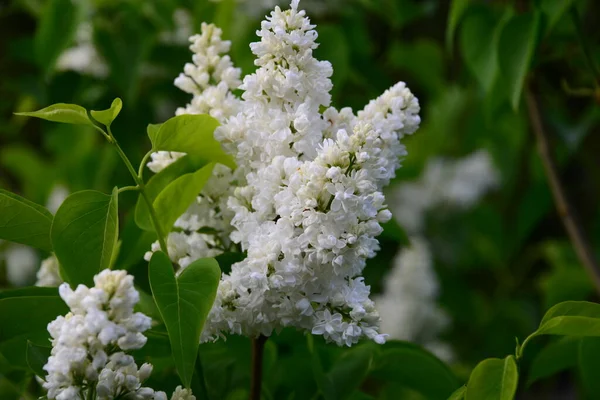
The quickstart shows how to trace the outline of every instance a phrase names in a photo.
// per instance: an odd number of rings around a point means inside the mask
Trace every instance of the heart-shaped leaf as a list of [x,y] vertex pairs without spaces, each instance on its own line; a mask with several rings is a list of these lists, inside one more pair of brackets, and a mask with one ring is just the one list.
[[217,162],[225,165],[233,169],[236,167],[232,157],[224,152],[220,144],[213,136],[215,130],[220,123],[211,116],[203,114],[194,115],[184,114],[172,118],[161,124],[157,131],[149,126],[148,134],[152,142],[154,151],[161,151],[159,150],[181,152],[196,156],[201,157],[210,162]]
[[183,384],[189,388],[194,370],[202,328],[214,301],[221,274],[218,264],[214,259],[209,258],[197,260],[184,269],[182,273],[176,277],[170,260],[164,252],[155,252],[149,264],[149,278],[153,296],[168,332],[173,356],[177,370]]
[[98,111],[92,110],[91,113],[92,117],[98,121],[106,126],[110,126],[116,118],[120,112],[122,108],[122,102],[120,98],[115,98],[112,103],[110,108],[106,110]]
[[13,193],[0,189],[0,239],[11,241],[31,246],[46,251],[52,251],[52,246],[50,238],[50,230],[52,223],[53,216],[48,210],[43,207]]
[[37,111],[29,112],[24,112],[14,113],[17,115],[34,117],[54,122],[67,123],[72,124],[93,125],[93,124],[88,117],[86,109],[80,106],[75,104],[57,103]]
[[93,283],[93,277],[100,271],[110,267],[118,237],[118,194],[116,186],[110,196],[97,191],[83,191],[74,193],[67,197],[58,210],[51,228],[51,238],[55,253],[60,263],[61,275],[70,285],[84,284],[90,287]]
[[[157,197],[169,186],[169,192],[164,196],[173,197],[173,194],[167,194],[171,191],[178,191],[179,185],[174,183],[181,176],[187,174],[191,175],[206,165],[205,161],[189,155],[185,155],[166,168],[150,178],[146,185],[145,189],[146,195],[153,204]],[[135,221],[138,226],[147,231],[154,231],[147,205],[141,194],[138,198],[135,210]],[[195,199],[204,185],[201,178],[199,182],[191,178],[190,181],[198,183],[202,186],[195,186],[195,190],[191,195],[186,198],[172,198],[172,205],[175,203],[182,203],[181,207],[177,207],[177,209],[183,208],[182,212],[175,217],[178,218]],[[198,177],[203,176],[204,172],[198,175]],[[172,225],[167,227],[169,231]]]
[[518,381],[518,370],[514,356],[510,355],[503,359],[493,358],[487,359],[479,363],[472,372],[468,383],[465,397],[468,399],[489,400],[512,400],[516,392]]

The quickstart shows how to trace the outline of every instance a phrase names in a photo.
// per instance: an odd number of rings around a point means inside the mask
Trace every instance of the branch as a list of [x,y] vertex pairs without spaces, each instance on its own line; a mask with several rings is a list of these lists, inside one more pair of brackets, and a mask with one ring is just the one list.
[[550,148],[548,136],[543,127],[537,102],[530,89],[527,89],[525,94],[528,108],[529,117],[532,129],[537,141],[540,154],[548,182],[550,186],[558,213],[573,245],[576,253],[591,279],[598,293],[600,294],[600,266],[595,259],[591,244],[576,216],[573,208],[567,197],[566,191],[560,180],[557,166]]
[[261,400],[262,373],[263,355],[264,350],[264,346],[268,338],[269,337],[261,335],[256,338],[252,338],[252,371],[250,396],[250,400]]

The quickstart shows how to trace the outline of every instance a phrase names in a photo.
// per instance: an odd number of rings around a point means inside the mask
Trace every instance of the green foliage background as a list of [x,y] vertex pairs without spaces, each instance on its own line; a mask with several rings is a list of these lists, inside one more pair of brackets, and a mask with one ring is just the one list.
[[[439,212],[427,222],[427,233],[435,248],[450,248],[451,252],[435,254],[435,267],[441,282],[440,302],[453,321],[444,338],[456,352],[456,362],[450,367],[462,383],[480,360],[514,353],[515,337],[522,340],[535,330],[546,309],[565,300],[598,300],[597,293],[573,249],[558,216],[536,146],[524,94],[528,90],[537,99],[566,190],[600,260],[600,74],[600,3],[591,0],[485,1],[350,0],[321,2],[323,11],[310,16],[319,33],[318,58],[330,60],[334,68],[333,105],[360,108],[398,80],[405,81],[422,103],[422,128],[405,142],[409,153],[394,183],[416,179],[432,156],[461,157],[481,148],[488,149],[501,175],[501,186],[473,208],[457,214]],[[176,8],[185,8],[192,15],[195,32],[203,21],[217,23],[233,43],[231,57],[245,74],[254,70],[249,45],[266,10],[249,12],[250,4],[236,5],[234,1],[172,0],[16,0],[0,5],[0,187],[44,205],[54,185],[63,184],[72,192],[91,188],[109,194],[114,186],[131,185],[129,174],[108,144],[87,126],[56,124],[12,115],[16,111],[29,111],[60,102],[80,104],[88,109],[106,108],[116,96],[122,98],[125,106],[111,129],[135,165],[149,148],[145,125],[169,119],[190,97],[172,84],[191,56],[186,44],[165,44],[159,33],[176,29],[172,16]],[[329,397],[359,399],[436,398],[437,394],[424,392],[428,382],[415,385],[392,378],[379,382],[371,354],[364,356],[370,372],[362,377],[361,357],[365,347],[347,350],[310,342],[294,331],[284,331],[266,344],[265,382],[270,398],[309,399],[316,391],[327,392],[316,374],[314,346],[328,382],[337,387],[358,382],[363,393]],[[596,398],[600,355],[600,345],[592,339],[565,338],[533,340],[520,366],[520,398],[548,398],[552,392],[568,398]],[[225,343],[200,346],[210,398],[245,398],[249,380],[249,344],[246,338],[232,337]],[[118,197],[123,249],[116,263],[136,275],[136,282],[149,292],[146,262],[141,259],[153,237],[139,231],[132,220],[136,196],[126,191]],[[93,42],[110,69],[105,79],[54,68],[61,52],[74,43],[77,27],[84,22],[94,26]],[[407,244],[392,234],[383,234],[381,255],[370,261],[365,273],[367,282],[377,292],[398,248]],[[17,398],[24,388],[37,393],[30,373],[7,364],[0,357],[0,398]],[[178,381],[172,367],[161,367],[160,358],[154,358],[156,387],[174,387]],[[170,357],[164,331],[150,340],[161,355],[166,366]],[[398,359],[410,360],[409,350],[398,348]],[[9,286],[0,273],[0,286]]]

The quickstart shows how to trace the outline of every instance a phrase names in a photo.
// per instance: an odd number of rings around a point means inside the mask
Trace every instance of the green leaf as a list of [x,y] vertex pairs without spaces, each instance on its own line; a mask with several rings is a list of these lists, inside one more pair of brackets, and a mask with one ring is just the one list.
[[52,245],[50,239],[50,232],[53,216],[48,210],[41,206],[10,192],[0,189],[0,239],[11,241],[31,246],[46,251],[52,251]]
[[598,380],[598,372],[600,369],[600,338],[594,337],[586,337],[580,339],[578,352],[575,353],[579,355],[578,365],[583,386],[588,394],[590,399],[596,397],[600,391],[600,380]]
[[29,341],[27,343],[26,357],[29,368],[39,377],[44,378],[47,374],[43,368],[47,361],[51,353],[51,347],[47,346],[40,346],[36,345]]
[[24,287],[13,289],[6,289],[0,290],[0,300],[7,298],[25,297],[40,296],[53,296],[57,295],[57,287],[46,287],[32,286],[30,287]]
[[576,366],[578,361],[577,355],[581,339],[577,337],[564,337],[551,343],[545,347],[536,355],[531,364],[527,381],[527,386],[540,379],[551,376],[563,370]]
[[120,112],[122,108],[122,102],[120,98],[115,98],[112,103],[110,108],[106,110],[98,111],[93,110],[90,112],[93,118],[107,127],[111,125],[116,118]]
[[147,134],[152,144],[155,142],[159,131],[162,124],[148,124],[147,129]]
[[326,374],[326,378],[331,385],[332,392],[335,399],[346,399],[350,397],[354,391],[358,389],[368,374],[373,360],[374,350],[371,346],[359,346],[346,351],[342,355],[335,363],[330,371]]
[[128,270],[133,267],[141,261],[153,242],[157,240],[156,232],[143,230],[139,228],[134,219],[136,213],[130,213],[125,222],[121,232],[120,233],[121,249],[128,249],[125,251],[120,251],[115,265],[117,265],[119,269],[124,269]]
[[525,79],[531,64],[536,49],[541,18],[539,13],[527,13],[515,16],[508,21],[504,26],[501,33],[498,45],[498,53],[501,76],[501,80],[508,90],[510,101],[514,111],[518,110]]
[[485,94],[489,93],[497,77],[499,72],[497,52],[497,45],[502,27],[512,14],[512,10],[508,9],[504,16],[499,20],[489,8],[485,7],[478,7],[469,12],[464,19],[460,35],[460,43],[463,56],[466,65],[477,79]]
[[52,71],[59,56],[70,44],[74,37],[78,26],[81,14],[81,10],[80,3],[69,0],[49,0],[45,5],[42,11],[38,26],[34,39],[34,45],[36,60],[39,66],[47,73]]
[[467,388],[465,385],[463,385],[450,395],[450,397],[448,397],[448,400],[461,400],[465,398],[465,396]]
[[[67,306],[58,294],[58,290],[53,287],[53,294],[48,294],[48,288],[27,288],[30,295],[4,298],[0,299],[0,352],[12,365],[24,368],[28,368],[26,356],[27,341],[40,345],[48,345],[49,334],[47,330],[48,323],[60,315],[64,315],[69,311]],[[26,317],[23,316],[26,311],[30,311]]]
[[60,263],[61,275],[70,285],[84,284],[88,286],[93,285],[93,276],[103,269],[109,268],[118,240],[118,194],[116,186],[111,195],[89,190],[74,193],[67,197],[56,213],[51,230],[51,238],[55,253]]
[[236,252],[225,252],[215,257],[216,261],[218,262],[222,272],[227,274],[231,272],[231,268],[233,264],[242,261],[247,257],[246,253]]
[[162,252],[156,252],[152,257],[149,267],[149,278],[153,295],[168,332],[176,367],[182,382],[186,387],[190,386],[197,354],[201,332],[205,321],[214,301],[221,274],[217,262],[209,258],[196,260],[187,267],[176,278],[171,262],[167,255]]
[[16,115],[34,117],[54,122],[66,123],[71,124],[93,125],[93,124],[88,117],[86,109],[80,106],[75,104],[58,103],[36,111],[15,113]]
[[419,346],[408,342],[389,342],[384,345],[384,349],[376,359],[370,375],[375,379],[399,383],[420,393],[429,399],[447,399],[459,386],[458,380],[445,364],[433,355]]
[[202,189],[212,175],[212,171],[215,164],[212,163],[205,166],[193,173],[186,174],[178,178],[165,187],[158,195],[154,201],[153,205],[158,217],[159,223],[164,232],[169,232],[172,228],[176,220],[187,210],[191,203],[195,200]]
[[318,350],[315,345],[313,335],[307,335],[307,345],[309,352],[311,355],[311,362],[313,374],[318,387],[325,400],[335,400],[335,393],[330,380],[326,375],[323,368],[320,356]]
[[547,18],[546,33],[549,33],[556,24],[567,10],[574,4],[574,0],[540,0],[539,7],[546,16]]
[[174,117],[168,120],[159,127],[158,132],[149,134],[155,152],[161,150],[182,152],[203,158],[208,162],[218,162],[235,170],[235,164],[232,157],[224,152],[219,142],[213,136],[214,131],[219,124],[219,122],[211,116],[202,114],[196,115],[185,114]]
[[446,32],[446,46],[449,53],[452,53],[453,50],[454,36],[455,31],[462,17],[466,11],[471,0],[452,0],[449,11]]
[[487,359],[481,362],[476,366],[471,375],[467,385],[466,398],[481,400],[511,400],[514,398],[518,384],[518,371],[514,356],[510,355],[503,359],[493,358]]
[[542,335],[558,335],[588,337],[600,337],[600,304],[582,301],[566,301],[556,305],[546,312],[537,330],[529,336],[517,350],[517,354],[522,355],[528,342],[537,336]]
[[[153,204],[158,196],[168,187],[170,192],[179,188],[178,185],[169,186],[179,178],[186,174],[192,175],[207,164],[203,159],[186,155],[173,163],[166,168],[150,178],[145,187],[146,195]],[[135,223],[141,228],[147,231],[154,231],[149,211],[144,198],[140,195],[138,198],[135,210]],[[187,202],[182,212],[176,216],[176,218],[180,216],[194,200],[200,192],[201,186],[192,196],[185,199],[181,199],[182,202]],[[170,231],[172,225],[167,227]],[[179,202],[179,198],[175,201]]]

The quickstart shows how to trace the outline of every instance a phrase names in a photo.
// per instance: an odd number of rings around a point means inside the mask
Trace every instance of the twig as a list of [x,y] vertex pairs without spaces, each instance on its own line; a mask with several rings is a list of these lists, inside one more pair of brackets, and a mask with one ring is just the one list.
[[260,400],[261,396],[262,378],[262,371],[263,357],[264,347],[268,337],[261,335],[256,338],[252,338],[252,374],[251,381],[250,400]]
[[530,122],[533,131],[537,141],[540,154],[548,182],[550,186],[558,213],[565,227],[576,252],[584,267],[592,280],[597,292],[600,294],[600,266],[594,257],[593,249],[587,236],[576,217],[574,209],[569,201],[564,187],[562,186],[554,157],[550,149],[549,140],[542,123],[537,102],[530,89],[527,89],[525,94],[527,102]]

